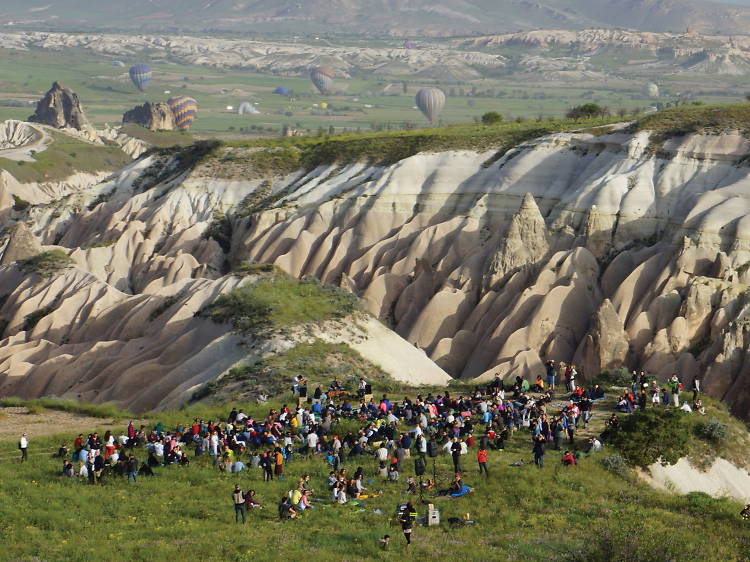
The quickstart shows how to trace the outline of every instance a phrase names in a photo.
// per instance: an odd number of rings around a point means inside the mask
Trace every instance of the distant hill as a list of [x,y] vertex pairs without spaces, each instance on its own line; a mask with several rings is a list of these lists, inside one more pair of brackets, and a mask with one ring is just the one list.
[[[182,0],[178,2],[162,0],[101,0],[93,11],[89,0],[4,0],[0,8],[0,25],[30,28],[80,30],[107,29],[152,31],[241,31],[303,34],[442,35],[468,35],[509,32],[543,28],[576,29],[591,27],[613,27],[655,31],[683,31],[688,27],[706,33],[747,33],[750,21],[750,7],[712,2],[708,0],[212,0]],[[750,0],[733,0],[748,6]]]

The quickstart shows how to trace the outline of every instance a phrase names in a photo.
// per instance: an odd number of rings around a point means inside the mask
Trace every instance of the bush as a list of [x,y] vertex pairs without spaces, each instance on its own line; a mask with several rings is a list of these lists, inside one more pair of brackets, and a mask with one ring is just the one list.
[[494,125],[503,121],[503,117],[500,113],[493,111],[486,113],[482,115],[481,120],[484,125]]
[[629,387],[631,382],[631,377],[627,369],[623,368],[617,369],[605,370],[598,374],[591,382],[591,384],[599,384],[602,388],[615,387]]
[[629,467],[626,459],[622,456],[618,454],[614,454],[603,458],[601,460],[602,465],[609,471],[625,479],[630,479],[630,467]]
[[727,439],[729,432],[729,426],[715,418],[711,418],[709,421],[695,425],[695,432],[698,437],[710,441],[717,442],[722,442]]
[[40,320],[54,311],[54,307],[50,306],[37,310],[25,316],[24,323],[22,327],[22,331],[28,332],[34,329],[34,328]]
[[44,277],[49,277],[56,273],[73,265],[73,260],[64,251],[57,249],[43,252],[25,260],[19,262],[21,270],[27,273],[36,273]]
[[685,412],[674,410],[652,409],[633,413],[622,421],[619,431],[610,434],[609,440],[620,452],[630,465],[645,467],[659,461],[662,465],[674,464],[682,457],[687,454],[689,442],[689,431]]
[[566,113],[566,117],[573,119],[582,119],[605,116],[610,112],[606,109],[594,103],[588,103],[582,105],[576,106],[572,108]]
[[14,194],[12,196],[14,201],[13,210],[17,212],[21,212],[25,210],[30,206],[29,202]]

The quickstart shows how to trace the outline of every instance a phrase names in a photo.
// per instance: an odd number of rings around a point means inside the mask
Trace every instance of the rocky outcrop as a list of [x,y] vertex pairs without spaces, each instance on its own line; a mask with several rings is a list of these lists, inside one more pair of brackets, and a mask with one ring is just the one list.
[[175,126],[173,113],[166,103],[155,103],[147,102],[128,111],[123,115],[122,123],[134,123],[153,131],[164,130],[174,130]]
[[56,128],[70,128],[80,131],[90,131],[92,128],[85,115],[78,97],[73,91],[62,86],[59,82],[55,81],[51,88],[37,104],[35,113],[29,117],[29,121],[36,122]]
[[543,258],[549,249],[547,226],[531,193],[525,193],[518,212],[513,215],[508,230],[503,239],[500,249],[493,257],[488,270],[488,286],[492,287],[509,273],[514,271],[523,266],[533,265]]
[[[195,169],[185,169],[179,156],[146,156],[95,187],[84,188],[52,205],[38,195],[29,211],[32,229],[44,243],[66,247],[79,270],[128,299],[147,298],[197,280],[219,282],[224,271],[248,261],[274,264],[297,277],[312,276],[357,292],[367,310],[449,374],[468,380],[490,379],[494,375],[536,377],[548,357],[578,364],[584,380],[604,368],[644,368],[663,379],[678,371],[686,384],[701,376],[708,392],[727,401],[736,413],[745,416],[750,406],[748,369],[750,307],[747,295],[750,282],[750,171],[745,162],[749,142],[740,134],[675,138],[649,151],[649,134],[618,131],[607,134],[554,134],[517,147],[494,162],[492,152],[456,151],[418,154],[386,167],[357,162],[327,164],[281,176],[254,173],[252,158],[236,148],[220,148]],[[0,345],[39,345],[40,331]]]
[[30,230],[26,227],[24,223],[17,223],[9,229],[9,239],[3,251],[0,260],[0,266],[11,264],[19,260],[27,259],[36,255],[42,252],[42,246]]
[[21,121],[7,120],[0,123],[0,151],[11,149],[15,149],[38,142],[42,138],[42,133],[35,128]]
[[605,299],[595,314],[589,331],[584,338],[574,360],[575,364],[579,365],[582,373],[591,374],[599,373],[605,370],[618,369],[628,364],[629,344],[628,336],[616,311],[609,299]]

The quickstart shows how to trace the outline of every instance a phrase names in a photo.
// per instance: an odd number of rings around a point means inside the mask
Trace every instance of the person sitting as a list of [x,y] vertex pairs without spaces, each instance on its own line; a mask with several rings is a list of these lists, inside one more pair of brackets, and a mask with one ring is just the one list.
[[260,508],[261,504],[257,501],[255,497],[256,493],[255,490],[250,489],[245,495],[245,501],[247,509],[251,509]]
[[701,400],[697,399],[693,404],[693,410],[698,412],[702,415],[706,414],[704,405],[703,405]]
[[541,393],[544,392],[545,386],[544,387],[545,384],[541,375],[537,375],[535,383],[532,389],[535,392]]
[[416,482],[415,482],[413,477],[409,477],[407,480],[407,488],[406,493],[409,494],[415,494],[418,492]]
[[602,447],[602,445],[600,441],[595,437],[591,437],[589,440],[589,446],[587,450],[587,453],[592,453],[596,452],[601,451]]
[[596,383],[593,388],[589,392],[589,397],[591,401],[601,400],[605,398],[605,394],[603,389]]
[[311,490],[305,490],[302,494],[298,505],[300,510],[305,510],[314,508],[311,502]]
[[279,517],[281,520],[292,519],[296,518],[297,513],[292,505],[288,496],[282,496],[278,506]]
[[746,520],[750,520],[750,504],[747,504],[744,509],[740,512],[740,516],[744,519]]
[[576,465],[576,461],[574,455],[569,451],[565,451],[564,455],[561,460],[561,463],[565,466],[571,466]]

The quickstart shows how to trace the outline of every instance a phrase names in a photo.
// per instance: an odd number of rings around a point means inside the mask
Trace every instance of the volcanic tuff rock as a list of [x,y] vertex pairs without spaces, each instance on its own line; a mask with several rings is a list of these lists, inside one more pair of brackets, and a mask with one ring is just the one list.
[[37,104],[35,113],[29,117],[29,121],[37,122],[56,128],[70,128],[82,131],[89,131],[93,130],[85,115],[77,95],[72,91],[62,86],[59,82],[55,81],[51,88]]
[[[128,327],[103,320],[126,317],[136,304],[152,300],[154,295],[189,295],[202,288],[212,293],[237,282],[223,272],[248,260],[273,263],[297,277],[309,275],[355,290],[366,308],[453,376],[481,380],[494,374],[536,376],[547,358],[577,363],[584,379],[607,367],[646,368],[662,379],[678,371],[686,384],[699,375],[708,392],[727,401],[743,417],[750,407],[750,340],[745,333],[750,322],[750,171],[745,160],[750,144],[741,134],[697,135],[667,140],[652,148],[648,132],[630,133],[620,129],[607,134],[557,133],[520,145],[495,160],[493,152],[457,151],[419,154],[384,167],[357,161],[325,165],[279,177],[253,173],[252,162],[235,148],[221,149],[193,170],[182,167],[178,156],[150,154],[103,182],[54,201],[39,199],[28,216],[42,243],[65,247],[78,268],[64,272],[65,281],[24,281],[13,267],[0,268],[0,285],[15,293],[0,310],[0,316],[13,319],[2,348],[11,362],[0,364],[14,390],[31,380],[29,395],[67,388],[55,380],[71,376],[40,366],[74,361],[80,342],[97,349],[86,357],[104,356],[106,347],[129,349],[147,335],[154,339],[143,380],[153,380],[170,369],[155,359],[169,346],[156,327],[143,327],[144,308]],[[28,333],[20,332],[21,319],[39,306],[52,306],[60,294],[72,304],[55,308]],[[171,381],[200,371],[205,381],[225,367],[223,362],[210,372],[184,364]],[[69,327],[78,310],[86,310],[87,333],[74,334]],[[86,398],[99,400],[94,391],[109,388],[103,379],[90,380]],[[170,334],[198,327],[182,317]],[[100,296],[127,302],[111,312]],[[220,223],[226,251],[212,238]],[[15,358],[28,357],[23,368],[10,367]],[[138,356],[131,358],[128,369],[140,370]],[[166,399],[161,389],[148,400]]]
[[128,111],[123,116],[122,123],[135,123],[153,131],[162,130],[175,130],[174,116],[171,110],[167,104],[158,102],[156,103],[147,102]]
[[42,252],[41,244],[23,223],[17,223],[9,229],[9,239],[3,251],[0,260],[0,266],[11,264],[19,260],[28,259]]

